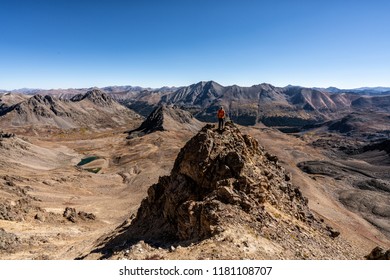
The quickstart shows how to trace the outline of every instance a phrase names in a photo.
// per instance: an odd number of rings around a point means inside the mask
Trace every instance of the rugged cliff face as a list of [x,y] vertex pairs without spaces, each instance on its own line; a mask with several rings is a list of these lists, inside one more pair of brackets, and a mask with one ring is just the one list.
[[197,240],[209,237],[223,230],[222,224],[230,212],[240,212],[251,215],[257,227],[267,224],[270,218],[264,205],[268,204],[293,218],[308,224],[312,224],[316,222],[307,206],[307,202],[299,190],[290,183],[290,176],[284,172],[283,168],[277,164],[277,158],[269,154],[250,136],[244,135],[232,124],[228,123],[224,131],[220,132],[214,129],[212,125],[207,125],[181,149],[170,176],[162,177],[157,184],[150,187],[147,198],[143,201],[133,225],[144,239],[162,239]]

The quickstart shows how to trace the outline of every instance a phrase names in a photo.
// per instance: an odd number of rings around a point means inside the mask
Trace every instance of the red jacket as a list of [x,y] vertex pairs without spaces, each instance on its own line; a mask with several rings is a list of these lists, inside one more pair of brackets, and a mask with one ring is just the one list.
[[220,119],[226,118],[225,117],[225,111],[223,109],[219,109],[217,113],[217,117]]

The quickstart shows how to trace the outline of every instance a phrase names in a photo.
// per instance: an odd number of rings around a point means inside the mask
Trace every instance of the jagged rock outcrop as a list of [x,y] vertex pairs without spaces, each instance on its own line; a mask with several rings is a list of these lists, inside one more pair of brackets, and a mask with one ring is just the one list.
[[157,131],[186,130],[193,131],[193,132],[198,131],[201,127],[201,122],[195,119],[190,112],[181,109],[175,106],[163,105],[153,110],[151,114],[147,118],[138,128],[129,132],[128,138],[132,138],[137,136],[141,136],[147,134]]
[[386,250],[378,246],[379,247],[375,247],[367,256],[364,257],[368,260],[390,260],[390,249],[386,251]]
[[145,240],[200,240],[211,236],[223,231],[226,218],[236,213],[239,218],[240,212],[249,214],[251,224],[259,228],[268,223],[271,217],[265,209],[265,205],[270,205],[282,213],[307,224],[315,224],[316,222],[307,205],[307,199],[303,197],[301,191],[290,183],[291,178],[277,162],[277,157],[270,155],[250,136],[241,134],[238,128],[231,123],[227,123],[225,130],[221,133],[214,129],[214,125],[207,125],[182,148],[176,160],[170,176],[161,177],[158,183],[150,187],[148,191],[148,197],[144,199],[132,224],[131,229],[133,237],[137,235]]
[[11,138],[15,137],[15,134],[13,133],[8,133],[1,131],[0,132],[0,140],[6,138]]
[[84,221],[91,220],[95,220],[96,218],[96,216],[92,213],[87,213],[83,211],[81,211],[77,212],[75,208],[70,207],[66,207],[65,211],[64,209],[63,217],[70,221],[74,223],[76,223],[78,219],[80,219]]

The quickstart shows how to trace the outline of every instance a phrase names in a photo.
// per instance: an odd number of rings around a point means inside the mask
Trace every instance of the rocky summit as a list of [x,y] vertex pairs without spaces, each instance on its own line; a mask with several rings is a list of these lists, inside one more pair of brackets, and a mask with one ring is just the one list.
[[78,94],[71,98],[71,101],[77,102],[85,99],[90,101],[97,105],[99,105],[105,107],[110,106],[116,102],[108,95],[104,92],[97,89],[94,89],[89,91],[84,94]]
[[235,125],[228,123],[223,132],[215,130],[213,125],[206,125],[195,137],[191,139],[179,153],[170,176],[160,178],[159,182],[151,187],[148,192],[148,197],[143,201],[133,225],[139,228],[143,237],[147,236],[151,239],[163,238],[185,240],[197,240],[209,237],[223,230],[222,221],[231,210],[250,213],[259,225],[269,219],[264,206],[267,203],[292,216],[302,221],[313,223],[314,219],[307,206],[307,202],[298,189],[291,185],[289,176],[277,162],[277,158],[265,152],[253,138],[247,135],[242,135]]
[[[149,188],[148,195],[142,202],[135,217],[128,226],[122,225],[113,236],[106,238],[100,245],[104,246],[101,252],[124,250],[130,252],[133,245],[140,241],[156,247],[163,247],[169,244],[188,246],[187,250],[196,251],[195,247],[207,240],[224,240],[217,246],[223,246],[224,255],[212,256],[210,258],[240,258],[244,256],[254,258],[351,258],[353,252],[350,247],[340,240],[339,232],[326,225],[312,214],[308,206],[308,201],[302,194],[299,188],[291,184],[291,177],[278,162],[278,158],[268,152],[251,136],[242,134],[233,123],[228,122],[222,132],[209,124],[203,127],[179,152],[170,175],[161,177],[158,182]],[[236,252],[234,241],[244,236],[254,242],[249,246],[248,241],[244,241],[245,246],[254,248],[251,255]],[[203,252],[208,249],[198,249]],[[182,254],[185,259],[188,254]]]

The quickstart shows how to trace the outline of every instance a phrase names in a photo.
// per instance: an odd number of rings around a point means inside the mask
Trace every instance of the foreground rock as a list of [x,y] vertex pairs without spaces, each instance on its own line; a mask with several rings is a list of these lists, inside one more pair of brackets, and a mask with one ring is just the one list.
[[[278,158],[268,153],[251,136],[241,134],[238,128],[231,123],[227,123],[223,131],[216,130],[213,125],[207,125],[184,146],[177,157],[170,175],[161,177],[158,182],[149,188],[147,197],[143,200],[136,216],[129,225],[123,224],[113,235],[103,237],[94,252],[101,254],[103,258],[196,258],[296,258],[300,259],[311,258],[357,258],[352,248],[342,240],[339,232],[317,220],[308,207],[308,202],[299,189],[291,183],[291,177],[278,163]],[[151,254],[140,254],[138,247]]]
[[200,240],[211,236],[223,230],[222,223],[228,212],[235,211],[250,213],[259,225],[268,223],[271,218],[265,209],[264,204],[269,204],[279,210],[300,220],[312,224],[316,221],[307,206],[307,201],[302,195],[299,189],[294,187],[286,180],[287,176],[282,168],[276,163],[277,159],[263,150],[254,139],[247,135],[242,135],[235,126],[228,124],[226,128],[221,134],[210,125],[205,126],[195,137],[191,139],[181,151],[178,156],[170,176],[160,178],[159,183],[152,186],[148,192],[148,197],[142,203],[135,220],[133,226],[143,239],[150,240],[166,239],[193,240]]

